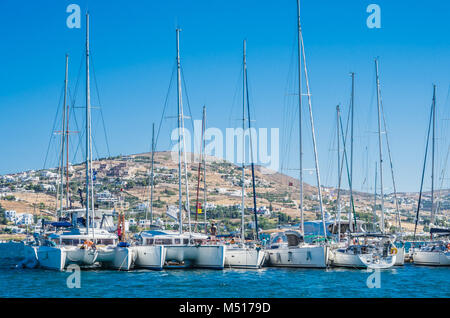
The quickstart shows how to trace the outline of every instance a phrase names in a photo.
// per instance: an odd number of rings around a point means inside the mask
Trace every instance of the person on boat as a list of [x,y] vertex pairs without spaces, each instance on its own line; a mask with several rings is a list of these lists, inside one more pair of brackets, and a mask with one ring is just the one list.
[[213,238],[215,238],[217,232],[217,228],[214,223],[211,223],[211,228],[210,230],[212,239]]
[[119,239],[119,241],[122,241],[122,237],[123,235],[122,231],[122,227],[120,224],[117,230]]

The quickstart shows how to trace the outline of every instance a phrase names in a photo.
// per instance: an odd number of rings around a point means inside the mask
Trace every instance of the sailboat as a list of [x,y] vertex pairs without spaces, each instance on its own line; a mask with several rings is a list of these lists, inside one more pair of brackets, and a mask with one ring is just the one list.
[[[434,227],[435,218],[434,195],[434,182],[435,140],[436,112],[436,85],[433,85],[433,95],[432,102],[425,154],[419,197],[418,206],[416,216],[414,234],[414,239],[415,239],[419,216],[422,194],[423,183],[427,156],[430,130],[430,124],[432,131],[432,151],[431,192],[431,209],[430,232],[432,241],[418,249],[413,248],[412,255],[414,264],[419,265],[444,266],[450,266],[450,229],[447,229]],[[435,237],[443,237],[447,240],[436,240]]]
[[[143,268],[158,270],[162,270],[165,263],[166,251],[164,245],[156,245],[148,244],[149,241],[141,239],[139,244],[132,247],[136,255],[135,264],[136,267]],[[151,196],[149,205],[151,217],[151,228],[153,225],[153,198],[154,176],[154,154],[155,150],[154,129],[154,123],[152,129],[152,143],[151,166],[150,183],[151,191]]]
[[[300,19],[300,0],[297,1],[298,51],[299,105],[299,131],[300,153],[300,209],[301,225],[299,231],[288,231],[272,234],[270,244],[266,250],[269,266],[286,267],[299,267],[326,268],[328,263],[328,255],[329,249],[326,237],[327,233],[323,206],[317,150],[312,111],[311,99],[303,40]],[[317,243],[309,243],[305,242],[304,237],[303,202],[302,140],[302,56],[304,61],[304,73],[306,82],[310,120],[315,162],[315,168],[320,209],[322,221],[323,233],[325,237],[325,242]]]
[[[330,261],[331,265],[339,267],[366,268],[374,268],[381,269],[393,267],[397,258],[398,249],[391,244],[395,240],[395,236],[391,235],[385,233],[384,224],[384,205],[382,163],[383,162],[382,155],[381,122],[381,105],[379,84],[378,71],[378,60],[375,61],[377,88],[378,122],[378,130],[380,165],[381,206],[381,211],[380,232],[373,231],[372,233],[368,232],[358,233],[349,231],[348,236],[348,243],[346,247],[334,249],[331,254]],[[351,73],[352,81],[352,88],[351,111],[353,114],[354,98],[354,85],[355,73]],[[373,225],[375,226],[376,202],[374,202],[374,221]],[[349,178],[349,184],[352,185],[353,181],[350,173]],[[347,161],[345,147],[345,139],[344,142],[344,156]],[[352,211],[353,201],[352,196],[350,208]],[[349,221],[351,220],[351,210],[349,214]],[[338,117],[338,125],[341,123]],[[375,191],[375,200],[376,198],[376,189]],[[353,154],[353,146],[351,151]],[[375,182],[375,190],[376,188],[376,180]]]
[[[69,230],[53,233],[41,239],[41,245],[35,248],[40,267],[58,270],[62,270],[70,264],[76,264],[80,266],[90,266],[100,264],[101,266],[123,270],[128,270],[132,267],[135,257],[133,250],[128,246],[118,243],[118,236],[100,227],[102,223],[94,222],[101,216],[105,217],[104,211],[94,209],[93,171],[92,166],[92,140],[91,119],[89,58],[89,13],[86,13],[86,121],[86,167],[85,172],[86,178],[85,209],[69,209],[68,202],[65,212],[63,208],[62,200],[63,191],[61,191],[61,203],[59,213],[60,221],[67,220],[62,218],[63,213],[70,215],[71,223],[68,224]],[[67,89],[68,57],[66,55],[66,67],[64,111],[68,119],[68,107],[66,103]],[[63,129],[67,140],[69,132],[67,122]],[[67,227],[67,222],[56,222],[56,226]],[[84,212],[86,213],[84,218],[77,217]],[[68,197],[68,178],[66,184]],[[68,141],[66,140],[66,149],[68,149]],[[63,164],[61,158],[61,174]]]
[[[178,184],[179,204],[178,211],[179,231],[159,230],[154,230],[144,231],[140,233],[140,242],[142,246],[164,246],[165,250],[165,267],[169,266],[173,263],[179,264],[183,267],[196,267],[216,269],[224,269],[225,253],[226,247],[222,244],[217,244],[211,241],[206,234],[192,232],[190,217],[189,190],[186,154],[185,147],[181,144],[185,145],[184,132],[184,119],[182,99],[181,76],[181,65],[179,41],[179,34],[181,30],[177,27],[176,32],[176,51],[177,73],[177,78],[178,124]],[[183,208],[182,195],[182,155],[184,159],[184,170],[186,201],[186,206]],[[184,232],[183,227],[183,210],[186,211],[189,221],[188,227],[189,232]]]
[[[246,40],[244,40],[243,45],[243,96],[242,139],[242,167],[241,165],[242,175],[241,179],[242,187],[241,220],[241,239],[240,243],[227,246],[225,257],[225,267],[234,268],[250,268],[257,269],[262,267],[265,259],[265,252],[258,246],[254,243],[246,244],[245,239],[245,130],[246,126],[245,109],[245,101],[247,97],[248,116],[249,126],[249,132],[251,135],[250,112],[248,100],[248,93],[246,94],[248,88],[247,81],[246,49]],[[254,165],[252,160],[253,192],[254,203],[255,223],[257,241],[259,241],[258,229],[257,225],[256,204],[255,182],[254,175]],[[248,152],[252,154],[252,149]],[[250,135],[250,143],[252,139]]]

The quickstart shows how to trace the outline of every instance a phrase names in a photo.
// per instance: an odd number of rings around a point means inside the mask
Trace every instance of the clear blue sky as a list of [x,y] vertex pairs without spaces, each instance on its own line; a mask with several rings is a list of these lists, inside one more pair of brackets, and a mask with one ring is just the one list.
[[[175,28],[178,24],[183,30],[181,34],[182,61],[193,117],[200,120],[202,104],[207,104],[208,125],[223,129],[240,125],[235,119],[239,117],[239,92],[242,40],[247,39],[248,61],[251,101],[257,127],[280,128],[281,135],[286,135],[286,109],[294,109],[294,100],[288,101],[295,83],[296,7],[296,0],[266,1],[224,1],[208,0],[130,1],[44,0],[40,1],[2,0],[0,4],[0,66],[0,174],[42,168],[64,78],[64,54],[70,54],[70,87],[73,92],[84,48],[84,17],[81,29],[68,29],[65,24],[67,4],[78,3],[84,12],[88,5],[91,16],[91,49],[111,154],[123,154],[144,152],[150,149],[152,122],[159,123],[175,57]],[[379,56],[382,96],[387,118],[397,183],[400,191],[418,191],[425,140],[425,136],[433,83],[438,85],[439,130],[438,153],[441,162],[448,146],[446,124],[450,78],[450,2],[440,0],[423,1],[389,0],[313,1],[302,0],[302,24],[310,78],[323,184],[335,185],[336,152],[333,143],[335,104],[341,103],[345,115],[348,109],[350,90],[350,71],[356,72],[355,131],[355,187],[371,191],[374,166],[377,159],[376,116],[374,69],[374,57]],[[366,25],[366,8],[372,2],[381,6],[381,29],[369,29]],[[282,154],[284,163],[291,169],[296,169],[298,133],[294,133],[289,153]],[[170,149],[169,132],[176,122],[166,118],[157,150]],[[84,106],[84,76],[80,76],[76,106]],[[305,168],[313,168],[309,133],[305,148]],[[97,142],[100,154],[106,155],[101,128],[96,128]],[[391,186],[387,157],[385,152],[385,182],[388,193]],[[175,114],[175,99],[172,91],[167,116]],[[369,171],[367,175],[366,146],[369,150]],[[93,104],[98,103],[94,86]],[[82,121],[82,110],[77,109],[78,117]],[[314,183],[312,176],[308,175],[307,182]],[[291,121],[295,128],[297,124],[295,116]],[[367,176],[370,182],[362,185]],[[53,147],[49,155],[55,157]]]

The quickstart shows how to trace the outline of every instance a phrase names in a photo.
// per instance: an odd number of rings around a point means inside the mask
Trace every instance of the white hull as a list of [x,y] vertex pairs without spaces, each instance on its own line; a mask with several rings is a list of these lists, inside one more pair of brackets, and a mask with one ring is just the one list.
[[225,267],[236,268],[251,268],[256,269],[261,268],[264,262],[265,258],[265,251],[258,248],[234,247],[227,247],[225,254]]
[[268,258],[268,265],[276,267],[288,267],[311,268],[326,268],[328,261],[328,246],[307,246],[293,247],[284,247],[280,246],[279,248],[266,250]]
[[9,241],[11,242],[0,243],[0,258],[21,259],[25,258],[25,249],[26,245],[22,242],[17,242]]
[[59,247],[39,246],[37,249],[37,254],[39,266],[43,268],[61,271],[64,270],[66,263],[66,252],[63,247]]
[[383,269],[392,267],[395,263],[396,259],[395,255],[384,258],[374,259],[372,254],[353,254],[342,252],[336,250],[332,252],[332,260],[331,265],[338,267],[363,268],[370,268]]
[[100,247],[98,250],[98,256],[97,261],[100,262],[103,267],[116,269],[119,270],[123,270],[127,271],[132,268],[136,259],[136,254],[131,247],[107,246],[105,247]]
[[441,266],[450,266],[450,253],[449,251],[445,252],[439,252],[419,251],[415,251],[413,254],[413,258],[414,264],[420,265]]
[[405,261],[405,248],[403,247],[399,247],[401,248],[397,248],[396,260],[394,265],[397,266],[403,266]]
[[132,246],[133,250],[136,255],[135,265],[136,267],[152,269],[158,270],[162,270],[165,262],[166,256],[166,248],[161,245],[156,245],[154,246]]
[[222,245],[176,245],[170,245],[165,247],[167,251],[165,260],[168,262],[171,261],[183,262],[191,264],[191,266],[196,267],[202,268],[223,269],[225,261],[225,253],[226,247]]
[[88,266],[93,265],[96,261],[98,254],[97,250],[91,249],[83,249],[76,247],[67,247],[69,248],[64,248],[66,251],[66,266],[72,264],[76,264],[82,266]]

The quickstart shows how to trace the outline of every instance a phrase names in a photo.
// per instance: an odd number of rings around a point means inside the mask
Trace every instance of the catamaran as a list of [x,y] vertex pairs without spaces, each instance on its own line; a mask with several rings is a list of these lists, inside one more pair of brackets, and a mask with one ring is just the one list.
[[[89,64],[90,60],[89,41],[89,13],[86,13],[86,49],[85,53],[86,61],[86,132],[86,169],[85,216],[81,225],[79,223],[78,213],[83,211],[69,209],[68,152],[68,137],[69,133],[68,126],[68,114],[67,93],[68,58],[66,54],[66,67],[64,104],[63,131],[61,157],[61,189],[59,219],[62,219],[63,212],[71,216],[71,230],[58,233],[51,234],[46,238],[42,238],[40,246],[35,247],[39,265],[45,268],[60,270],[71,264],[76,264],[82,266],[91,266],[99,263],[103,266],[124,270],[128,270],[132,267],[135,256],[132,249],[122,244],[117,245],[118,236],[98,227],[95,221],[98,212],[94,208],[94,196],[92,160],[92,141],[91,118],[90,87]],[[63,209],[63,163],[64,145],[67,151],[66,192],[66,210]]]
[[[179,203],[177,216],[179,224],[178,232],[162,230],[158,231],[153,230],[140,232],[140,246],[134,249],[138,252],[137,260],[140,265],[143,258],[141,256],[149,247],[153,248],[163,246],[165,251],[161,251],[159,255],[165,255],[164,267],[168,266],[174,262],[185,267],[196,267],[218,269],[224,269],[225,253],[226,247],[222,244],[209,240],[208,235],[204,234],[196,233],[192,231],[191,223],[189,195],[188,171],[185,147],[184,117],[182,98],[181,75],[181,65],[179,39],[179,34],[181,30],[177,27],[176,32],[176,57],[177,69],[178,133],[178,203]],[[184,174],[186,199],[185,206],[183,206],[182,187],[182,155],[184,159]],[[184,232],[183,225],[183,209],[188,217],[188,232]]]

